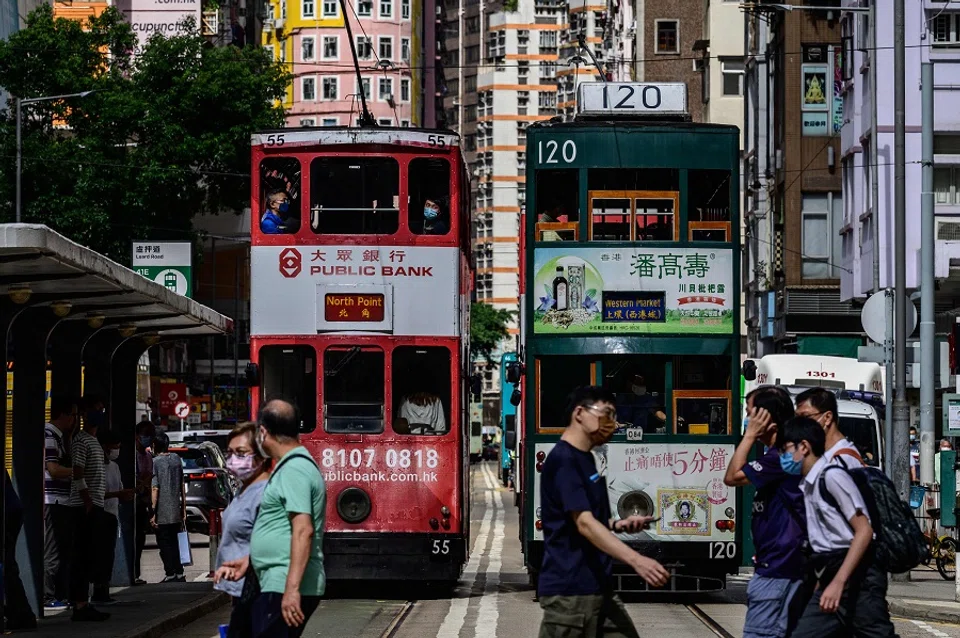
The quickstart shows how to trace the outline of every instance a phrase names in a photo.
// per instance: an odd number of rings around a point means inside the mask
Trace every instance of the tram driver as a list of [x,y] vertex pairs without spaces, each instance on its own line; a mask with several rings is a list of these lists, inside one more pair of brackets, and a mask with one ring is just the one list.
[[646,433],[660,433],[665,426],[666,415],[663,411],[662,399],[656,395],[648,394],[645,379],[642,375],[636,374],[630,378],[629,392],[616,393],[616,410],[620,421],[642,429]]
[[394,425],[394,430],[401,434],[439,435],[446,433],[446,424],[442,402],[439,397],[427,392],[418,392],[404,397],[397,414]]

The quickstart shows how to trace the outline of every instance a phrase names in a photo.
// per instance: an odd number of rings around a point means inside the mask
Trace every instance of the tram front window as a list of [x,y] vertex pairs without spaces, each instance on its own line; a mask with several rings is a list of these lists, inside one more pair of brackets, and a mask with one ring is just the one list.
[[704,435],[725,435],[731,432],[730,412],[731,400],[730,380],[731,376],[731,360],[729,356],[679,356],[674,358],[673,401],[672,417],[674,421],[674,433],[679,434]]
[[312,432],[316,427],[316,395],[317,383],[316,354],[311,346],[265,346],[260,349],[259,354],[262,382],[262,405],[271,400],[280,399],[290,402],[299,409],[301,421],[300,432]]
[[688,173],[688,194],[689,198],[688,209],[688,223],[689,241],[708,241],[731,242],[731,209],[730,204],[731,172],[727,170],[691,169]]
[[641,428],[645,434],[663,434],[667,432],[666,427],[665,367],[668,357],[644,355],[608,356],[601,360],[603,375],[603,386],[613,391],[616,397],[617,420],[622,428]]
[[537,429],[565,428],[568,424],[564,418],[568,395],[577,387],[594,384],[594,361],[589,357],[566,356],[547,356],[536,359],[537,391],[538,408],[537,413],[538,420]]
[[301,170],[299,159],[284,157],[265,158],[260,164],[260,211],[259,228],[263,234],[293,234],[300,228],[300,203]]
[[372,434],[384,432],[384,351],[378,348],[345,347],[329,347],[324,351],[323,368],[323,408],[324,430],[329,433],[350,434]]
[[379,157],[319,157],[312,161],[310,167],[310,217],[312,230],[319,234],[353,235],[394,234],[399,228],[399,191],[400,175],[399,164],[395,159]]
[[408,224],[412,233],[430,235],[445,235],[449,233],[452,218],[450,202],[450,164],[446,159],[416,158],[410,162],[408,173]]
[[577,241],[579,234],[578,228],[579,220],[579,171],[572,169],[563,169],[559,170],[541,170],[536,175],[536,242]]
[[442,435],[449,431],[449,419],[451,380],[450,371],[451,360],[449,348],[443,347],[425,347],[401,346],[394,349],[392,359],[393,430],[398,434],[431,435]]

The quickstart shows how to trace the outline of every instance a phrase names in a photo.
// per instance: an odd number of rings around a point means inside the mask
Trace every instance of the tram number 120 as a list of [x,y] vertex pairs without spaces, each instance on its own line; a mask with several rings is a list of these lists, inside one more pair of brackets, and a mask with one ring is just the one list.
[[564,163],[569,164],[574,162],[577,156],[577,148],[575,143],[571,140],[567,140],[560,142],[556,140],[548,140],[538,142],[538,164],[544,165]]
[[718,542],[710,542],[708,547],[709,559],[732,559],[736,557],[736,543],[728,541],[722,541]]

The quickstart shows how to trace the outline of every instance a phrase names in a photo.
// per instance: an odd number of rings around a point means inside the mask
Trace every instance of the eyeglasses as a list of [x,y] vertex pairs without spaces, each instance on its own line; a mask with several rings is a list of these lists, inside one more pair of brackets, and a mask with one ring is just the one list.
[[250,452],[245,454],[243,454],[228,450],[225,455],[227,459],[235,457],[238,458],[245,458],[255,456],[254,452]]
[[584,406],[586,410],[591,412],[600,418],[606,419],[610,421],[616,422],[617,414],[615,409],[610,407],[603,409],[600,408],[595,405]]
[[809,418],[814,419],[819,416],[826,413],[822,411],[817,412],[808,412],[806,413],[796,412],[797,417]]

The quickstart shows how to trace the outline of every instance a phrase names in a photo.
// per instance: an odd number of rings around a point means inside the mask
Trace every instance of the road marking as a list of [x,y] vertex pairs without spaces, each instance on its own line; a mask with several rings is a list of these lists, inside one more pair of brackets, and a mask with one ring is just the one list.
[[488,556],[488,562],[485,572],[486,579],[485,588],[479,604],[479,610],[475,633],[475,638],[497,638],[497,628],[499,617],[499,598],[500,576],[502,564],[502,554],[504,539],[504,510],[494,476],[488,464],[484,463],[482,469],[483,474],[487,488],[488,494],[495,494],[494,505],[496,512],[495,521],[493,527],[493,541]]
[[[470,591],[477,585],[479,566],[482,556],[484,555],[494,513],[492,492],[483,489],[484,497],[485,511],[471,557],[462,576],[462,581],[469,584]],[[470,597],[458,597],[451,600],[450,608],[437,634],[437,638],[457,638],[465,623]]]
[[912,623],[923,629],[929,633],[940,638],[950,638],[949,634],[946,633],[934,627],[923,621],[915,620],[911,620]]

